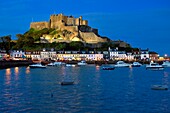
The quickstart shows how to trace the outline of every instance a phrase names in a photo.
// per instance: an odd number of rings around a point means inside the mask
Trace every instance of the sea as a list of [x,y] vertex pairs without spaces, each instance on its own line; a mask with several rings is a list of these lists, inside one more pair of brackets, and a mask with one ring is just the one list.
[[[170,89],[166,90],[152,90],[151,87],[153,85],[166,85],[170,87],[169,80],[170,82],[170,68],[165,68],[165,70],[160,71],[146,70],[145,64],[141,67],[125,68],[116,68],[113,70],[102,70],[102,66],[112,66],[110,65],[104,65],[97,67],[91,64],[91,65],[73,67],[57,66],[48,67],[45,69],[32,69],[28,67],[18,67],[3,69],[0,70],[0,113],[63,113],[170,113]],[[61,85],[61,81],[74,81],[74,85]]]

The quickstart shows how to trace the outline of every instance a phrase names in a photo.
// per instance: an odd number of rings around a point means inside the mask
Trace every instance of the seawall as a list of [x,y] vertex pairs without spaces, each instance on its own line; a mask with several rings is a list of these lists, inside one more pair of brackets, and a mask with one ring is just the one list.
[[14,67],[24,66],[28,66],[29,65],[34,63],[30,60],[16,60],[18,61],[14,60],[16,61],[10,60],[12,61],[0,61],[0,69],[2,69]]

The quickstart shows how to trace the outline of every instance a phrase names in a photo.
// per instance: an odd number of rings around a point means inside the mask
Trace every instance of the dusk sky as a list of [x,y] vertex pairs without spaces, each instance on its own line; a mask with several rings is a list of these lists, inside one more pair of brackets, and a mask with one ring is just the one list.
[[62,13],[69,16],[71,15],[75,17],[83,16],[83,19],[88,20],[90,26],[98,29],[101,36],[106,36],[114,41],[119,39],[131,44],[132,47],[136,47],[144,49],[148,48],[152,51],[156,51],[161,55],[167,54],[170,55],[170,0],[0,0],[0,36],[12,34],[12,39],[16,39],[16,34],[26,32],[29,28],[30,22],[35,21],[49,21],[50,14],[57,14]]

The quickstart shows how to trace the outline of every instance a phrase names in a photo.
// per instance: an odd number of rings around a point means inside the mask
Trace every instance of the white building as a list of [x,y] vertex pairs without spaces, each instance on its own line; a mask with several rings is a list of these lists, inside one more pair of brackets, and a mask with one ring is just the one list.
[[141,60],[145,60],[149,59],[149,50],[148,49],[146,50],[140,50],[141,54],[140,57],[141,55]]
[[114,50],[116,51],[109,51],[109,52],[110,57],[109,55],[110,59],[117,59],[119,55],[118,56],[118,51]]
[[41,60],[40,51],[35,51],[31,52],[31,59],[34,60]]
[[127,57],[127,56],[125,51],[118,51],[118,59],[122,60],[121,59],[123,60],[128,58]]
[[67,52],[62,53],[64,52],[60,52],[56,55],[57,57],[57,59],[62,60],[99,60],[103,59],[103,54],[102,53],[98,54],[96,52],[96,54],[92,52],[88,53],[78,53],[77,51],[77,53],[70,51],[65,51]]
[[14,60],[21,60],[19,59],[24,58],[25,54],[26,53],[22,50],[12,50],[10,53],[10,57]]
[[132,52],[127,52],[127,60],[134,60],[134,54],[133,56]]
[[44,48],[43,51],[40,52],[40,57],[42,60],[46,59],[50,59],[55,60],[56,58],[56,51],[54,51],[54,49],[49,50],[51,51],[46,51]]

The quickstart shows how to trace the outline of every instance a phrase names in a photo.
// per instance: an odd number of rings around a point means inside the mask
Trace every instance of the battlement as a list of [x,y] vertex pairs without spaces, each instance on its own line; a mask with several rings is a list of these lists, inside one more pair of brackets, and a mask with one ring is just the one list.
[[[66,16],[62,14],[53,14],[49,16],[51,17],[50,18],[48,22],[44,21],[40,22],[33,22],[30,24],[30,28],[35,28],[33,29],[40,30],[46,28],[50,29],[51,28],[61,31],[60,33],[52,35],[46,34],[43,35],[41,39],[42,40],[47,40],[44,42],[50,42],[48,43],[57,42],[65,42],[76,41],[80,41],[88,43],[95,43],[102,42],[106,42],[108,41],[102,38],[98,35],[98,30],[96,29],[94,29],[89,26],[88,27],[88,22],[87,20],[83,20],[82,16],[76,18],[72,16]],[[67,31],[69,33],[63,33],[63,31]]]
[[30,28],[32,28],[40,30],[44,28],[60,28],[64,26],[75,26],[84,25],[88,25],[88,21],[87,20],[83,20],[81,15],[79,18],[75,18],[72,16],[66,16],[62,14],[53,14],[51,15],[50,16],[50,20],[49,22],[45,21],[39,22],[32,22],[30,26]]
[[42,22],[33,22],[30,24],[30,28],[33,28],[39,30],[46,28],[49,28],[49,22],[44,21]]

